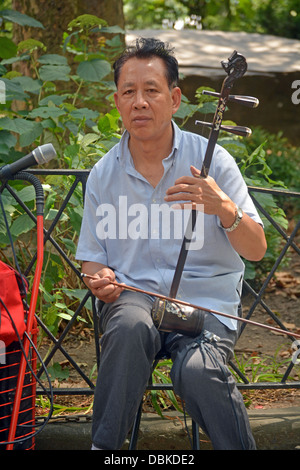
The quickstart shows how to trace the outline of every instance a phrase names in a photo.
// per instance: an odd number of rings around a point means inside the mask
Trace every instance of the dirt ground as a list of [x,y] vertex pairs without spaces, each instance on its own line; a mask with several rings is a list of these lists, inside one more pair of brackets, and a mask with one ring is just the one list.
[[[274,375],[276,371],[281,372],[285,370],[294,352],[291,339],[286,335],[253,325],[247,324],[243,331],[235,349],[237,360],[242,364],[247,377],[258,380],[259,374],[269,373]],[[289,268],[278,273],[265,294],[263,299],[284,325],[286,329],[296,334],[300,334],[300,260],[298,254],[292,254]],[[80,325],[69,334],[69,338],[64,344],[66,349],[88,375],[96,363],[96,357],[93,330]],[[273,390],[268,389],[264,390],[242,391],[245,403],[249,409],[300,406],[300,389]],[[73,371],[65,357],[57,353],[54,357],[54,362],[59,362],[63,369],[68,368],[70,372],[69,380],[60,381],[56,380],[53,386],[68,387],[74,387],[87,386],[78,375]],[[66,406],[80,406],[86,409],[92,401],[92,397],[72,397],[72,400],[69,396],[57,398],[58,402]],[[277,326],[265,311],[262,306],[258,306],[251,317],[253,321],[272,326]],[[243,316],[245,317],[252,302],[252,298],[248,296],[243,298]],[[296,364],[291,377],[299,381],[300,377],[300,364]]]

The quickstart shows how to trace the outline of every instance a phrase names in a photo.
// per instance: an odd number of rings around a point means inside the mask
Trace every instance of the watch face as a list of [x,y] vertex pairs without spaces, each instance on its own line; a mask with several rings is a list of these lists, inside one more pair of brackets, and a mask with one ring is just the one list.
[[243,214],[243,213],[242,209],[238,207],[237,209],[237,213],[239,218],[242,218]]

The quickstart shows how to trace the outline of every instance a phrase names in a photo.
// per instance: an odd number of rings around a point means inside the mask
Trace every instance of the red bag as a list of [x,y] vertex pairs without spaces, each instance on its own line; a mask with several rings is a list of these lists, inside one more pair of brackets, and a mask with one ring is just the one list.
[[22,299],[25,297],[28,287],[27,279],[20,275],[17,271],[0,260],[0,340],[4,341],[6,346],[19,339],[15,329],[16,328],[21,339],[22,339],[26,328],[25,319],[26,310]]

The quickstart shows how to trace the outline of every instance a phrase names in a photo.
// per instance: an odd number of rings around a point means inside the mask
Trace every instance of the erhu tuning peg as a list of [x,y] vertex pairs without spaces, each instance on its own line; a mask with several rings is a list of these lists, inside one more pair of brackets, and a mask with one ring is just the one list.
[[[248,107],[255,108],[259,105],[259,101],[257,98],[249,96],[235,95],[229,95],[228,98],[229,101],[237,102],[238,103]],[[216,92],[204,90],[203,89],[202,94],[213,96],[219,99],[220,95],[221,94]]]
[[[241,126],[221,125],[219,129],[230,133],[244,137],[248,137],[252,135],[252,130],[250,128],[242,126]],[[195,124],[199,125],[203,125],[208,127],[213,128],[213,124],[202,121],[197,120],[196,119]]]

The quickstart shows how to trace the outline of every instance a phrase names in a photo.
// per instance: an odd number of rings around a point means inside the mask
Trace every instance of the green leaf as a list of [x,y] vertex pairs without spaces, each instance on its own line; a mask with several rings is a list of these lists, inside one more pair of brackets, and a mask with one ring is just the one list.
[[[54,220],[58,213],[59,212],[58,209],[52,208],[50,208],[48,213],[45,218],[45,220]],[[60,217],[61,222],[62,221],[64,221],[68,220],[68,218],[66,214],[62,214]]]
[[23,133],[20,137],[19,142],[21,147],[26,147],[32,144],[36,139],[40,137],[43,132],[43,126],[38,122],[31,122],[31,129],[27,132]]
[[67,249],[68,250],[72,253],[75,254],[76,252],[77,245],[71,240],[70,239],[62,238],[61,240],[64,244]]
[[0,127],[5,130],[7,130],[21,134],[25,133],[31,130],[32,128],[32,122],[22,118],[11,119],[7,117],[5,117],[0,119]]
[[14,100],[25,101],[29,96],[24,92],[22,88],[19,84],[15,83],[11,80],[5,78],[1,78],[1,79],[5,86],[6,100],[6,102]]
[[99,59],[95,59],[88,61],[84,61],[80,63],[77,69],[77,72],[80,78],[87,81],[97,82],[101,81],[104,77],[110,73],[111,69],[109,62]]
[[14,77],[11,81],[20,85],[24,92],[25,91],[31,92],[33,93],[37,93],[40,91],[42,84],[40,80],[36,80],[26,76],[22,76],[18,77]]
[[53,380],[55,379],[59,379],[63,380],[68,378],[69,376],[69,370],[67,369],[62,369],[61,365],[58,363],[54,363],[53,366],[49,366],[47,369],[48,372]]
[[5,20],[10,21],[14,23],[16,23],[22,26],[38,27],[44,29],[44,26],[38,21],[31,17],[27,15],[14,10],[6,9],[1,11],[0,12],[0,16],[2,16]]
[[7,70],[4,66],[5,65],[0,64],[0,76],[6,75],[4,74],[8,71]]
[[56,65],[68,65],[67,58],[58,54],[45,54],[41,56],[38,59],[41,64]]
[[19,52],[22,51],[24,52],[25,51],[30,53],[38,49],[46,50],[46,46],[40,41],[30,38],[23,41],[19,42],[17,47]]
[[11,234],[16,237],[20,236],[22,233],[26,233],[32,229],[35,225],[34,221],[26,214],[22,214],[14,221],[11,227]]
[[28,60],[30,59],[30,55],[26,54],[22,54],[16,57],[12,57],[7,59],[3,59],[1,62],[2,65],[8,65],[24,60]]
[[23,202],[28,202],[34,200],[36,195],[34,187],[31,185],[32,186],[27,186],[25,187],[21,190],[17,192],[19,199]]
[[35,109],[31,111],[28,115],[28,117],[34,118],[39,117],[46,119],[44,118],[49,118],[49,117],[54,119],[65,114],[65,113],[66,112],[61,109],[56,107],[46,106],[42,106],[40,107]]
[[103,26],[105,27],[101,28],[101,32],[104,33],[116,34],[121,33],[119,34],[124,34],[125,32],[122,28],[117,25],[113,26]]
[[69,298],[73,299],[74,298],[80,301],[81,302],[84,298],[86,295],[88,291],[87,289],[75,289],[63,288],[61,289]]
[[80,142],[80,145],[85,148],[89,146],[93,143],[97,141],[99,138],[100,137],[99,134],[91,133],[89,133],[85,135]]
[[107,113],[99,119],[98,124],[98,129],[104,134],[111,131],[117,131],[119,127],[118,122],[120,117],[118,112],[116,113],[112,113],[113,109],[110,113]]
[[71,159],[76,157],[78,154],[80,150],[80,145],[78,144],[71,144],[67,146],[66,147],[64,151],[64,155],[67,157],[71,158]]
[[71,21],[68,25],[68,29],[72,31],[72,28],[90,28],[96,26],[106,26],[107,22],[104,20],[94,15],[89,14],[85,14],[77,17]]
[[58,315],[58,316],[63,319],[69,321],[72,319],[72,315],[67,313],[61,312],[60,312],[56,314]]
[[96,119],[99,115],[99,113],[88,108],[78,108],[70,113],[71,116],[77,119],[84,119],[82,118],[89,119]]
[[69,215],[71,227],[78,233],[80,232],[81,225],[82,219],[82,207],[76,207],[72,209],[69,209]]
[[44,81],[57,81],[55,80],[64,81],[69,81],[69,77],[68,74],[70,73],[71,69],[68,65],[44,65],[39,70],[40,74],[40,78]]
[[49,102],[51,102],[56,105],[58,106],[63,103],[63,102],[66,98],[66,96],[52,95],[54,94],[50,95],[49,95],[42,99],[39,103],[40,106],[47,106]]
[[16,55],[17,51],[17,47],[13,41],[6,37],[0,37],[0,57],[3,59],[8,59]]
[[10,148],[15,146],[17,141],[16,137],[11,134],[10,132],[6,131],[0,131],[0,140],[2,144],[4,144],[9,148]]
[[181,102],[180,106],[176,113],[174,115],[175,118],[183,119],[185,118],[192,113],[196,111],[198,107],[197,105],[193,105],[189,103]]
[[216,104],[213,102],[205,102],[199,107],[198,112],[202,113],[203,114],[214,114],[216,110]]

